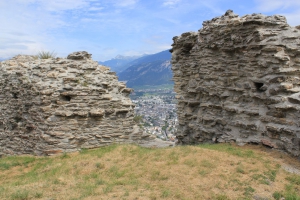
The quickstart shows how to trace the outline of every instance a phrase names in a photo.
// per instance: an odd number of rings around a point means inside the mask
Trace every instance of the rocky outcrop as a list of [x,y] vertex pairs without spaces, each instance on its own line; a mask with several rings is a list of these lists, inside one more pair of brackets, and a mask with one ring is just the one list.
[[296,27],[290,27],[287,23],[285,17],[277,15],[271,16],[266,16],[259,14],[248,15],[240,17],[229,10],[222,16],[203,22],[203,28],[196,32],[188,32],[173,38],[172,59],[173,78],[175,82],[175,91],[177,95],[179,124],[177,136],[179,143],[184,144],[210,142],[225,142],[234,141],[240,143],[260,143],[273,148],[283,149],[296,156],[300,156],[300,64],[300,30]]
[[90,59],[92,55],[85,52],[76,52],[69,55],[67,59],[60,58],[44,59],[38,59],[33,56],[17,56],[11,59],[0,63],[0,155],[11,154],[25,154],[50,155],[55,153],[76,151],[82,148],[92,148],[114,143],[120,143],[145,142],[150,136],[142,133],[133,121],[134,113],[134,106],[129,97],[131,90],[123,83],[118,81],[117,76],[107,68]]

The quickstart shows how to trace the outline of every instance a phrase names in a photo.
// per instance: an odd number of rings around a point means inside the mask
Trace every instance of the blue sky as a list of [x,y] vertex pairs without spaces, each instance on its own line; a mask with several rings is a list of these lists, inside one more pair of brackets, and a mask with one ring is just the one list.
[[246,14],[259,13],[267,15],[281,14],[286,16],[289,24],[293,26],[300,25],[300,0],[203,0],[0,0],[0,58],[8,58],[20,54],[36,54],[40,51],[55,51],[59,57],[66,57],[70,52],[85,50],[93,54],[93,60],[105,61],[119,54],[128,56],[133,55],[150,54],[159,52],[170,48],[172,43],[172,37],[190,31],[198,31],[202,26],[202,22],[224,14],[229,8],[241,16]]

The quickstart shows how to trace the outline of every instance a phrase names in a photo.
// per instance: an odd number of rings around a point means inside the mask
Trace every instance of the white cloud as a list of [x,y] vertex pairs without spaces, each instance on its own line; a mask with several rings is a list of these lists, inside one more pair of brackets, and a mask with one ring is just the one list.
[[[80,13],[91,8],[95,10],[96,9],[89,5],[89,0],[53,0],[49,1],[39,0],[14,0],[12,1],[2,1],[0,4],[0,20],[1,26],[0,30],[1,34],[0,51],[0,57],[11,57],[17,54],[35,54],[41,50],[48,50],[47,47],[51,46],[51,43],[55,42],[55,35],[53,34],[57,29],[67,27],[73,26],[72,22],[66,20],[64,15],[65,11],[72,11],[79,10]],[[74,12],[74,17],[77,15]]]
[[[7,0],[0,0],[0,57],[7,57],[22,53],[23,54],[34,54],[41,50],[51,51],[55,50],[59,56],[65,56],[72,51],[79,50],[83,48],[94,54],[94,59],[108,59],[118,54],[128,54],[132,55],[146,53],[155,53],[170,48],[173,35],[179,35],[184,32],[192,30],[197,31],[201,26],[202,21],[224,14],[226,10],[240,0],[230,0],[226,2],[222,0],[118,0]],[[291,25],[296,25],[300,24],[300,0],[251,0],[251,5],[256,5],[246,9],[256,12],[264,12],[264,14],[271,15],[276,13],[285,15]],[[103,50],[108,47],[114,50]],[[162,37],[151,37],[157,35]]]
[[87,10],[92,11],[99,11],[104,9],[104,7],[91,7]]
[[163,2],[163,6],[170,7],[174,7],[174,6],[179,4],[181,0],[166,0]]
[[296,26],[300,25],[300,8],[299,10],[293,13],[283,13],[280,15],[284,15],[287,19],[288,24],[290,24],[292,26]]
[[262,12],[268,13],[269,12],[278,14],[283,15],[287,18],[288,23],[293,26],[298,25],[300,24],[300,1],[298,0],[283,0],[285,1],[279,0],[255,0],[255,1],[257,5],[257,9]]
[[114,6],[115,4],[115,6],[124,7],[131,7],[137,4],[139,0],[115,0]]
[[257,5],[258,10],[262,11],[263,12],[270,12],[278,10],[280,11],[281,10],[298,7],[299,9],[300,5],[300,1],[298,0],[263,0],[255,0],[255,1]]
[[202,5],[208,8],[208,12],[210,12],[210,11],[216,14],[222,15],[226,12],[224,10],[219,8],[214,1],[201,1]]
[[81,9],[85,7],[89,6],[89,1],[87,0],[53,0],[49,1],[41,0],[29,0],[31,1],[23,0],[17,0],[22,2],[25,4],[26,2],[27,6],[29,4],[33,4],[33,3],[38,5],[42,7],[41,8],[46,10],[58,12],[61,11],[77,9]]

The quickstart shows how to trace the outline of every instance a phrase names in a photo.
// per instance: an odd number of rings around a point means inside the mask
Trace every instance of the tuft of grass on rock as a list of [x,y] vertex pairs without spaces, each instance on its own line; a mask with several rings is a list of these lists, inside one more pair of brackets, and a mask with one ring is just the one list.
[[57,54],[53,51],[52,52],[46,51],[40,51],[37,55],[38,58],[40,59],[44,59],[55,58]]

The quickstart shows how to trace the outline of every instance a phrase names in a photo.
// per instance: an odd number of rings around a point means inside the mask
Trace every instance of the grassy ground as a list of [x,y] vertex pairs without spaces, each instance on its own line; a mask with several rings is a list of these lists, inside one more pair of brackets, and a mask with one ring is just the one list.
[[280,199],[285,196],[285,200],[300,200],[300,176],[286,172],[281,166],[285,164],[299,165],[299,161],[291,158],[285,154],[271,151],[267,153],[258,147],[239,147],[228,144],[221,144],[217,145],[184,146],[162,149],[149,149],[131,145],[116,145],[90,150],[84,150],[78,153],[64,154],[52,157],[40,157],[26,156],[6,157],[0,159],[0,200],[16,200],[37,199],[54,200],[131,199],[214,199],[218,200],[235,199]]

